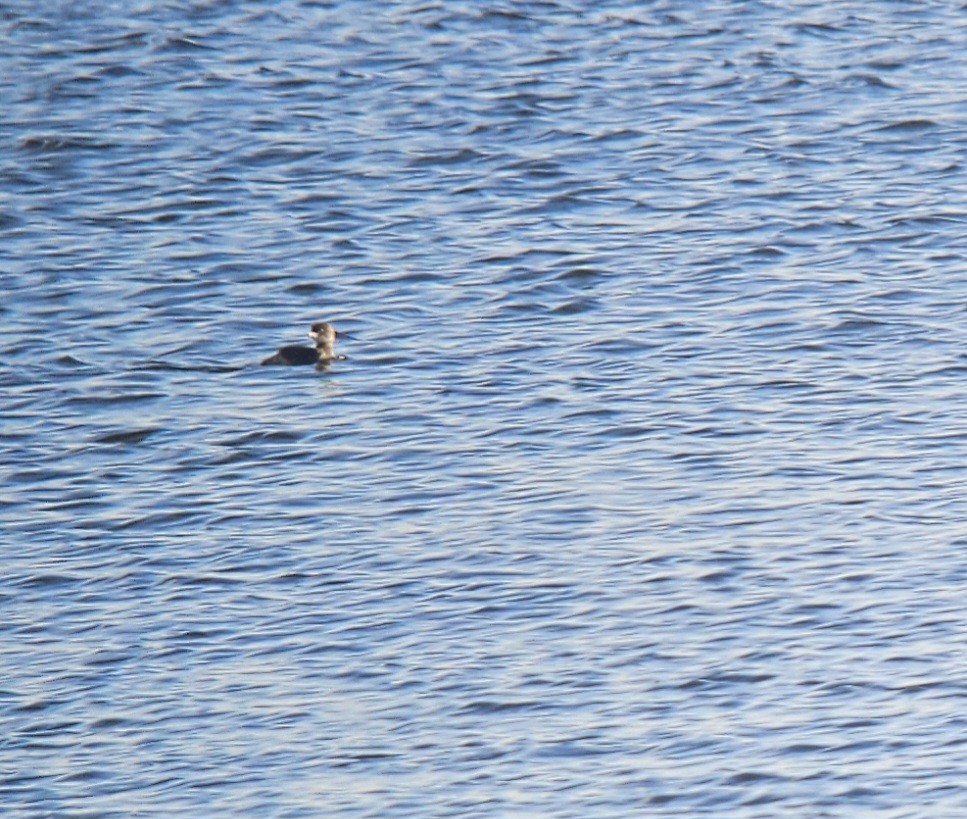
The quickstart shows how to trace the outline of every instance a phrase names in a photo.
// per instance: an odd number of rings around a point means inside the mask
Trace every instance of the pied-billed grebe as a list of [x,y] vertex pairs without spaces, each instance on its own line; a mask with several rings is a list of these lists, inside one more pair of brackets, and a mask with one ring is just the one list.
[[326,369],[333,361],[346,359],[344,355],[334,355],[333,346],[338,333],[331,324],[323,321],[314,323],[310,328],[309,335],[315,342],[315,348],[296,345],[282,347],[278,352],[262,361],[261,365],[281,365],[285,366],[316,365],[317,369]]

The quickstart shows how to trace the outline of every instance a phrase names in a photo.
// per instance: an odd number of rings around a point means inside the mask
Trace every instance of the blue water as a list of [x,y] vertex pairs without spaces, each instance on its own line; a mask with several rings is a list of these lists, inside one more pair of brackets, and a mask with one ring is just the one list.
[[[965,306],[967,302],[967,7],[946,3],[433,2],[13,2],[0,10],[0,806],[9,817],[739,817],[962,817],[967,814],[967,431]],[[258,362],[326,318],[344,332],[333,369],[258,367]]]

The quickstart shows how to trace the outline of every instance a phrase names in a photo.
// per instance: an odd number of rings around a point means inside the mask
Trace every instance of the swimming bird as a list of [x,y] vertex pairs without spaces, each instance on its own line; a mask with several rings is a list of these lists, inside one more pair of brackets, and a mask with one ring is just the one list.
[[328,322],[323,321],[312,324],[309,333],[315,344],[314,348],[298,345],[294,345],[282,347],[273,355],[263,360],[261,365],[281,365],[285,366],[314,365],[320,370],[327,369],[333,361],[344,360],[345,356],[334,354],[333,345],[338,334],[333,325]]

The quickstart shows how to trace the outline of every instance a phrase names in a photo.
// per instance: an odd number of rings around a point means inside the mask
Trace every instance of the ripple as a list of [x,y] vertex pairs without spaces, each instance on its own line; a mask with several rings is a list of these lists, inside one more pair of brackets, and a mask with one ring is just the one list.
[[[960,156],[962,20],[941,5],[805,9],[787,2],[712,6],[532,3],[359,5],[285,0],[272,6],[148,3],[104,17],[91,7],[7,8],[0,86],[9,151],[0,154],[0,252],[4,273],[0,372],[3,574],[0,788],[13,815],[236,815],[427,816],[696,816],[964,814],[959,704],[963,522],[962,160]],[[328,373],[257,367],[257,361],[321,317],[347,329],[346,361]]]

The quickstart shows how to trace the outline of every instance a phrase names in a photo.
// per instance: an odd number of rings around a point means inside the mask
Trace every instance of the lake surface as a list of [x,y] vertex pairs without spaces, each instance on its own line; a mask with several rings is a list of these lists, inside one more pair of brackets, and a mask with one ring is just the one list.
[[[52,2],[0,6],[0,805],[9,817],[739,817],[962,817],[967,814],[967,107],[967,7],[957,3],[623,2]],[[310,322],[334,321],[346,359],[327,371],[257,366],[280,345],[304,342]]]

